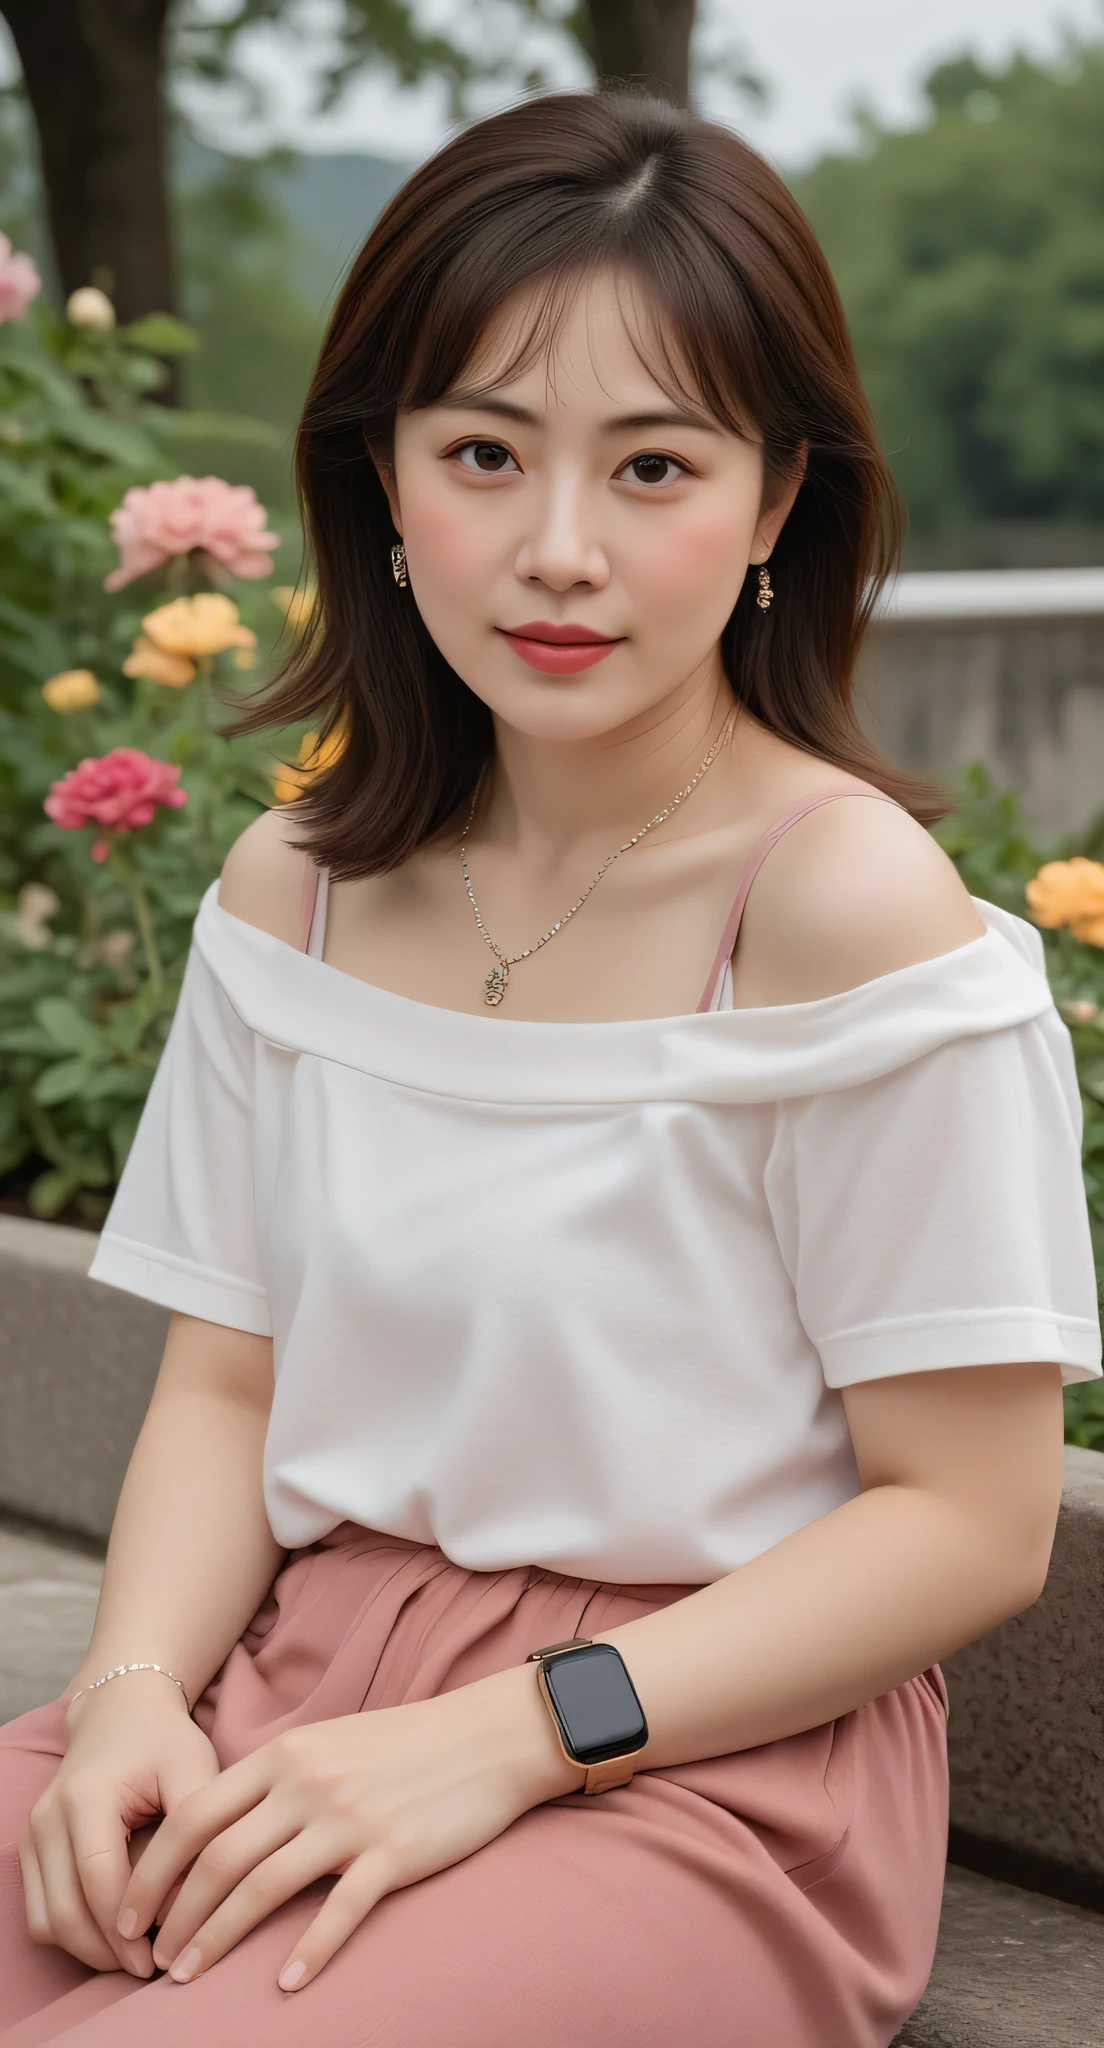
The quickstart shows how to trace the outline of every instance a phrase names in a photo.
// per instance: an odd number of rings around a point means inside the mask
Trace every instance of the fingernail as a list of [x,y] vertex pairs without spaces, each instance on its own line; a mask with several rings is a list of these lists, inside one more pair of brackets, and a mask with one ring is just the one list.
[[196,1973],[202,1960],[201,1953],[198,1947],[191,1947],[171,1965],[169,1974],[173,1980],[181,1983],[189,1981]]
[[170,1966],[170,1959],[155,1947],[152,1953],[155,1966],[159,1969],[167,1971]]
[[154,1964],[150,1956],[140,1956],[133,1961],[132,1967],[133,1973],[145,1981],[154,1974]]
[[132,1909],[128,1909],[120,1915],[118,1923],[118,1930],[121,1936],[125,1939],[133,1938],[139,1931],[138,1914]]
[[306,1974],[306,1964],[300,1959],[285,1965],[278,1978],[278,1987],[286,1991],[294,1989],[300,1982]]

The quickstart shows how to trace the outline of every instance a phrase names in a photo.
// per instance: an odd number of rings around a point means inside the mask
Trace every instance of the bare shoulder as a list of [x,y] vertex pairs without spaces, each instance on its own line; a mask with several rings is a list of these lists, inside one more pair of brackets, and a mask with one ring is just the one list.
[[899,807],[856,794],[813,810],[789,829],[766,858],[750,892],[733,969],[734,999],[738,1008],[802,1002],[842,992],[912,964],[951,952],[983,935],[986,928],[956,869],[929,832]]
[[262,814],[238,837],[225,860],[219,886],[219,904],[230,914],[295,946],[300,946],[303,893],[308,857],[295,843],[296,831],[293,819],[283,807],[275,807]]

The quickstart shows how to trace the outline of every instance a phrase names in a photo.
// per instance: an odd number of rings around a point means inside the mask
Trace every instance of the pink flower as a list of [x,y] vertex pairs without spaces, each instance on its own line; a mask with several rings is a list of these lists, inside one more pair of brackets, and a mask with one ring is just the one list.
[[[153,758],[137,748],[117,748],[103,757],[87,757],[53,785],[43,808],[59,828],[69,830],[96,823],[114,833],[126,833],[151,823],[158,807],[179,808],[187,801],[187,793],[176,787],[181,769]],[[92,858],[99,863],[106,860],[111,849],[111,839],[100,837],[93,843]]]
[[23,319],[31,303],[41,291],[42,281],[31,257],[23,253],[13,253],[12,243],[6,235],[0,233],[0,322]]
[[265,530],[266,514],[250,485],[233,486],[216,477],[197,479],[182,475],[173,480],[129,489],[109,521],[120,552],[120,565],[104,581],[105,590],[116,591],[173,558],[200,550],[238,577],[256,579],[272,572],[271,550],[279,545],[279,536]]

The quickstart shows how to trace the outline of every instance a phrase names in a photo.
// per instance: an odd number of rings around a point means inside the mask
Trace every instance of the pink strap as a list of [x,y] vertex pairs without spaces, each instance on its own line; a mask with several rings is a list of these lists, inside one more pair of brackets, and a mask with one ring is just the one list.
[[299,950],[306,952],[309,946],[318,891],[320,870],[309,853],[304,859],[304,871],[300,918],[300,928],[301,936]]
[[795,806],[765,830],[753,846],[741,874],[737,893],[697,1012],[706,1012],[711,1009],[720,979],[734,950],[745,905],[752,884],[765,858],[781,838],[794,824],[817,808],[845,796],[865,796],[892,804],[897,801],[882,792],[861,787],[843,788],[810,797]]

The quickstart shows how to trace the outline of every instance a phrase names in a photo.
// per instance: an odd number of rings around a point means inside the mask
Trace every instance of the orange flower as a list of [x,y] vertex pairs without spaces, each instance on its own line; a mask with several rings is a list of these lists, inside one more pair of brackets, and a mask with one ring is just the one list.
[[1104,865],[1078,855],[1069,860],[1046,863],[1026,886],[1025,893],[1035,921],[1043,927],[1053,929],[1068,926],[1077,939],[1104,948]]
[[42,684],[42,696],[53,710],[64,713],[88,708],[100,700],[101,693],[99,682],[89,669],[75,669],[61,672]]
[[172,687],[183,687],[192,681],[197,673],[195,663],[184,655],[164,651],[144,634],[140,634],[135,641],[131,652],[122,665],[124,675]]
[[332,766],[344,751],[345,734],[336,727],[322,742],[317,732],[307,732],[301,740],[295,765],[279,764],[272,778],[276,802],[291,802],[306,790],[314,776]]
[[165,653],[194,660],[215,655],[230,648],[256,649],[256,635],[241,623],[237,605],[225,594],[206,592],[190,597],[181,597],[163,604],[142,619],[143,634]]

